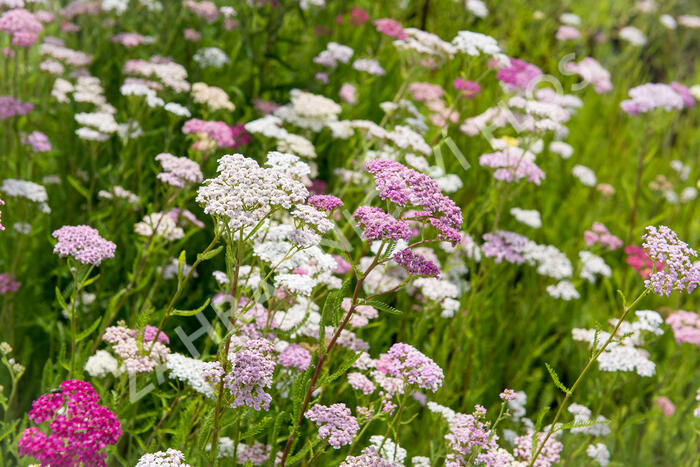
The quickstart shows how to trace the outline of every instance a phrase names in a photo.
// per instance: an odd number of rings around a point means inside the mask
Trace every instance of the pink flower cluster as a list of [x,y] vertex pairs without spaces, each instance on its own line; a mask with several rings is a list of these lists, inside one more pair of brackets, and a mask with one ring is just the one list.
[[613,87],[611,81],[611,75],[598,61],[591,57],[585,57],[579,63],[571,62],[566,64],[565,68],[570,71],[579,75],[585,82],[593,85],[596,93],[601,94],[606,93],[611,91]]
[[318,438],[327,440],[334,449],[338,449],[352,442],[359,428],[358,422],[349,409],[344,403],[338,403],[327,406],[316,404],[305,412],[304,416],[308,419],[316,423],[318,427]]
[[505,259],[508,263],[522,264],[525,260],[523,252],[529,242],[528,238],[516,233],[508,231],[499,230],[494,232],[489,233],[482,235],[485,242],[482,246],[482,251],[486,257],[492,257],[496,263],[500,263]]
[[307,204],[308,204],[321,211],[329,212],[343,206],[345,204],[340,199],[332,195],[313,195],[307,200]]
[[629,115],[637,115],[648,112],[658,108],[662,108],[667,111],[675,109],[681,110],[684,106],[684,99],[674,88],[666,84],[660,83],[648,83],[633,88],[628,91],[630,99],[622,101],[620,104],[621,109]]
[[183,4],[186,8],[193,12],[196,15],[206,20],[207,22],[212,23],[217,20],[220,14],[219,10],[214,2],[206,0],[198,2],[191,0],[186,0]]
[[598,222],[594,222],[591,230],[586,230],[584,233],[584,240],[586,245],[590,247],[597,243],[599,243],[611,250],[615,250],[623,246],[623,243],[621,239],[611,234],[605,225]]
[[311,362],[311,354],[309,351],[297,344],[290,344],[278,355],[278,362],[281,366],[289,368],[295,368],[301,371],[303,371],[307,369]]
[[123,32],[115,35],[110,38],[112,42],[118,43],[126,47],[134,47],[140,45],[146,41],[146,37],[140,34],[136,33],[127,32]]
[[439,267],[433,263],[430,259],[418,254],[407,248],[395,253],[392,258],[395,262],[405,268],[409,274],[414,275],[428,276],[438,278],[440,277]]
[[449,424],[449,433],[445,436],[451,451],[446,457],[445,467],[459,467],[470,464],[469,459],[473,460],[475,464],[492,466],[509,465],[511,460],[505,457],[501,459],[504,454],[499,453],[499,448],[497,444],[495,434],[491,432],[487,424],[479,420],[486,412],[478,405],[474,414],[457,413]]
[[699,314],[682,310],[678,310],[669,315],[666,319],[666,323],[672,328],[676,342],[679,343],[689,343],[694,344],[700,347],[700,316]]
[[106,466],[106,456],[102,449],[117,442],[122,433],[121,425],[116,415],[107,408],[98,404],[99,396],[88,382],[76,380],[66,380],[59,386],[62,391],[45,394],[34,401],[28,415],[29,419],[38,425],[48,421],[49,435],[34,427],[25,429],[18,443],[20,455],[32,457],[39,460],[42,465],[50,465],[54,467],[71,467],[79,465]]
[[477,82],[473,81],[469,81],[461,77],[454,80],[453,85],[456,90],[461,91],[462,96],[467,97],[465,98],[473,99],[475,95],[479,94],[481,91],[481,87]]
[[396,161],[385,159],[377,159],[366,162],[365,167],[374,176],[375,184],[381,199],[390,201],[402,207],[410,206],[420,208],[419,214],[422,219],[427,221],[437,230],[439,239],[451,242],[454,246],[462,239],[458,231],[461,226],[463,220],[461,211],[451,199],[441,193],[438,183],[428,176],[407,167]]
[[130,329],[120,326],[113,326],[106,329],[103,336],[103,340],[111,345],[114,352],[123,359],[127,374],[131,375],[150,372],[165,362],[170,351],[167,346],[169,339],[164,333],[160,332],[156,340],[157,327],[149,326],[144,327],[142,339],[137,330]]
[[50,151],[52,147],[47,136],[45,134],[38,131],[34,131],[29,133],[23,141],[23,144],[30,145],[34,152],[46,152]]
[[265,339],[259,338],[248,341],[238,351],[230,353],[228,358],[232,365],[230,372],[225,375],[220,362],[211,363],[205,373],[205,378],[214,384],[219,384],[223,376],[224,387],[229,390],[233,398],[231,404],[232,408],[244,406],[259,410],[268,410],[272,397],[265,392],[265,388],[270,388],[273,381],[273,375],[276,364],[272,356],[273,346]]
[[684,242],[679,239],[676,233],[666,226],[661,225],[657,228],[653,226],[648,226],[642,238],[644,251],[654,261],[661,262],[665,265],[663,269],[652,272],[645,281],[645,286],[652,288],[659,295],[670,295],[672,290],[686,291],[690,294],[700,283],[700,272],[691,261],[690,257],[697,257],[697,252],[691,248]]
[[164,171],[158,174],[157,178],[162,181],[176,187],[184,187],[186,183],[201,183],[203,179],[202,173],[198,163],[185,157],[178,157],[168,153],[160,153],[154,159],[160,163]]
[[21,283],[16,281],[10,276],[6,273],[2,273],[0,276],[0,294],[12,293],[16,292],[21,285]]
[[198,119],[189,119],[183,126],[181,131],[185,134],[202,134],[214,140],[217,144],[219,148],[232,148],[236,146],[231,127],[224,122],[220,121],[206,121]]
[[52,233],[52,236],[58,240],[53,251],[61,257],[71,256],[76,260],[84,264],[89,264],[95,266],[99,266],[103,260],[114,257],[114,253],[116,249],[116,244],[101,237],[98,230],[86,225],[79,225],[77,226],[64,226]]
[[534,162],[535,158],[534,154],[530,152],[514,146],[509,146],[501,151],[482,155],[479,159],[479,165],[496,169],[493,175],[495,179],[510,182],[516,182],[525,178],[536,185],[540,185],[541,181],[545,178],[545,174]]
[[376,19],[373,23],[377,31],[390,37],[401,40],[405,40],[408,39],[408,35],[404,30],[402,26],[398,21],[388,18],[384,18],[382,19]]
[[[560,454],[563,448],[563,444],[552,436],[547,441],[544,445],[539,455],[532,466],[537,467],[549,467],[560,462]],[[532,450],[533,446],[533,433],[531,432],[525,435],[515,438],[515,444],[514,455],[525,462],[529,462],[533,454]],[[537,434],[538,444],[538,449],[547,434],[541,432]]]
[[12,45],[20,47],[29,47],[35,43],[38,39],[38,35],[43,29],[41,22],[30,12],[22,8],[16,8],[5,12],[0,17],[0,30],[10,34],[12,38]]
[[368,240],[391,240],[395,241],[402,240],[408,241],[412,235],[412,231],[408,223],[402,220],[398,220],[378,207],[359,206],[352,217],[357,221],[357,225],[361,228],[363,237]]
[[645,253],[643,247],[631,245],[624,248],[624,251],[627,255],[626,262],[637,271],[643,279],[647,279],[654,268],[657,270],[661,270],[665,267],[662,262],[653,262]]
[[519,59],[511,58],[509,66],[500,68],[497,74],[497,79],[505,84],[509,90],[526,90],[530,88],[538,78],[542,75],[542,71],[536,66]]
[[0,120],[5,120],[12,117],[26,115],[34,109],[34,104],[18,100],[10,96],[0,96]]
[[444,379],[444,375],[442,369],[431,359],[410,345],[403,343],[397,343],[392,345],[388,352],[380,355],[379,359],[376,362],[376,369],[382,373],[392,377],[402,379],[407,385],[416,385],[418,388],[435,392],[441,386]]

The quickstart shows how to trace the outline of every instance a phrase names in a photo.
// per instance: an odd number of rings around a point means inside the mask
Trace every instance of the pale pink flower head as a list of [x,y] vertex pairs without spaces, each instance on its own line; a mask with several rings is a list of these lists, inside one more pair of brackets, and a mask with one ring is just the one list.
[[403,380],[406,385],[414,385],[418,388],[435,392],[443,384],[444,376],[442,369],[431,359],[410,345],[403,343],[394,343],[387,353],[381,354],[376,363],[376,367],[378,371],[386,375]]
[[219,10],[215,3],[211,1],[206,0],[199,2],[191,0],[186,0],[183,4],[186,8],[193,12],[196,15],[206,20],[207,22],[212,23],[217,20],[220,14]]
[[683,101],[684,106],[687,108],[691,108],[695,107],[695,99],[688,88],[684,85],[680,83],[676,82],[671,82],[670,87],[679,94]]
[[126,47],[134,47],[143,43],[147,40],[143,35],[136,33],[127,32],[123,32],[112,36],[110,40],[113,42],[118,43]]
[[572,40],[578,40],[581,36],[579,30],[574,27],[566,25],[561,25],[557,31],[555,38],[559,41]]
[[666,319],[666,323],[672,328],[676,342],[680,344],[683,343],[689,343],[694,344],[700,347],[700,316],[696,313],[681,310],[677,310],[669,315]]
[[655,402],[657,406],[662,412],[665,417],[670,417],[674,415],[675,411],[675,406],[670,399],[666,397],[660,396],[655,398]]
[[16,8],[4,12],[0,17],[0,31],[4,31],[12,36],[12,44],[21,47],[28,47],[34,44],[38,38],[38,35],[43,29],[41,22],[30,12],[22,8]]
[[311,362],[311,354],[309,351],[297,344],[290,344],[278,355],[278,362],[281,366],[289,368],[294,368],[300,371],[303,371],[307,369]]
[[638,115],[652,111],[658,108],[662,108],[666,111],[670,111],[674,109],[679,110],[684,107],[684,101],[680,94],[669,85],[661,83],[648,83],[630,89],[628,93],[630,98],[621,102],[620,106],[623,111],[630,115]]
[[377,31],[390,37],[401,40],[405,40],[408,39],[408,35],[404,30],[402,26],[398,21],[388,18],[384,18],[382,19],[378,19],[373,22]]
[[13,293],[17,291],[21,285],[21,283],[14,280],[10,275],[6,273],[2,273],[0,276],[0,294]]
[[47,136],[45,134],[38,131],[34,131],[28,135],[23,139],[23,144],[30,145],[34,152],[48,152],[52,148]]
[[181,188],[188,183],[201,183],[203,179],[202,173],[198,163],[185,157],[178,157],[168,153],[162,153],[155,157],[156,161],[160,162],[164,172],[158,174],[157,178],[162,181],[173,186]]
[[355,105],[357,101],[356,92],[356,88],[352,85],[348,83],[344,83],[341,87],[339,91],[339,97],[344,101],[351,105]]
[[191,28],[186,28],[184,31],[184,36],[185,40],[193,42],[198,42],[201,38],[201,34],[197,31]]
[[327,440],[330,445],[335,449],[339,449],[343,446],[351,444],[359,428],[359,424],[347,406],[343,403],[337,403],[327,406],[317,404],[313,406],[305,412],[304,416],[308,419],[316,423],[318,427],[318,438]]
[[214,141],[219,148],[226,148],[235,147],[236,143],[233,137],[231,127],[223,121],[206,121],[198,119],[190,119],[183,125],[182,130],[183,134],[199,134],[204,135]]
[[58,240],[53,251],[61,257],[70,256],[81,263],[95,266],[99,266],[103,260],[114,257],[114,253],[116,249],[116,244],[101,237],[98,230],[86,225],[80,225],[74,226],[66,225],[53,232],[52,236]]
[[567,70],[577,74],[582,78],[584,82],[589,83],[593,85],[596,93],[601,94],[609,92],[613,89],[611,81],[611,75],[598,61],[591,57],[586,57],[577,63],[573,62],[567,63],[565,67]]
[[659,296],[670,295],[673,290],[685,291],[690,294],[700,283],[700,270],[693,265],[691,258],[697,257],[697,252],[679,239],[676,233],[668,227],[662,225],[658,227],[648,226],[642,238],[644,251],[653,261],[662,262],[664,265],[663,269],[653,271],[645,281],[645,287],[653,289]]

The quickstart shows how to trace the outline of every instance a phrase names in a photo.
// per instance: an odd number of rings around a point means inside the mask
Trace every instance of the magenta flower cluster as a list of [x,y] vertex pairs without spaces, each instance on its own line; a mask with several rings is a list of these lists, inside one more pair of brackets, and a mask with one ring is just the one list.
[[381,354],[376,363],[377,370],[387,375],[401,379],[408,385],[414,385],[421,389],[428,390],[435,392],[441,386],[444,379],[444,375],[442,369],[431,359],[410,345],[403,343],[395,343],[386,354]]
[[45,433],[34,427],[25,429],[18,443],[20,455],[32,457],[40,461],[42,465],[57,467],[71,467],[79,465],[94,466],[105,466],[106,455],[101,451],[108,445],[116,444],[122,433],[121,425],[116,415],[107,408],[98,404],[99,396],[88,382],[76,380],[66,380],[59,386],[62,391],[45,394],[34,401],[28,415],[31,421],[37,424],[48,422],[49,434]]
[[101,237],[98,230],[86,225],[79,225],[77,226],[64,226],[52,233],[52,236],[58,240],[53,251],[61,257],[71,256],[76,260],[84,264],[99,266],[102,261],[109,258],[113,258],[116,247],[114,243]]
[[358,422],[349,409],[344,403],[337,403],[330,406],[319,405],[315,405],[305,412],[304,416],[308,419],[316,423],[318,427],[318,438],[327,440],[334,449],[338,449],[352,442],[359,428]]
[[497,74],[497,79],[506,85],[508,88],[518,90],[527,90],[534,84],[535,80],[542,75],[542,71],[536,66],[519,59],[511,58],[509,66],[500,68]]
[[390,201],[402,207],[415,207],[420,209],[423,218],[431,223],[437,231],[440,239],[456,244],[462,239],[458,231],[463,221],[461,211],[451,199],[441,193],[438,183],[428,176],[407,167],[396,161],[384,159],[375,159],[366,163],[365,167],[374,176],[375,184],[381,199]]
[[427,276],[439,278],[440,274],[439,267],[430,260],[416,253],[409,249],[404,249],[394,254],[392,259],[397,263],[406,269],[409,274]]
[[645,286],[653,289],[659,296],[670,295],[673,290],[685,291],[690,294],[700,283],[700,271],[693,264],[690,258],[697,257],[697,252],[691,248],[684,242],[679,239],[676,233],[666,226],[661,225],[657,228],[653,226],[648,226],[642,238],[643,242],[643,247],[648,257],[657,262],[663,262],[664,269],[653,271],[645,281]]

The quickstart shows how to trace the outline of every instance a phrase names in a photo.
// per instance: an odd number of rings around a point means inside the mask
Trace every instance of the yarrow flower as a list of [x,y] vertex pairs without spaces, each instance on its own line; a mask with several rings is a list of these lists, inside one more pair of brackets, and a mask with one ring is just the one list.
[[21,282],[15,281],[13,277],[6,273],[2,273],[0,276],[0,294],[12,293],[17,291],[21,285]]
[[139,458],[136,467],[174,466],[185,467],[192,467],[191,465],[185,463],[185,455],[181,451],[171,448],[166,451],[157,451],[159,452],[145,454]]
[[297,344],[290,344],[278,355],[278,364],[284,367],[290,368],[295,368],[301,371],[303,371],[307,369],[311,362],[311,354],[309,351]]
[[460,91],[463,96],[468,98],[473,99],[475,95],[479,94],[481,92],[481,88],[478,83],[473,81],[469,81],[461,77],[454,80],[453,85],[456,90]]
[[360,426],[348,407],[343,403],[337,403],[327,406],[317,404],[313,406],[305,412],[304,416],[308,419],[316,423],[318,427],[318,438],[327,440],[330,445],[335,449],[340,449],[342,446],[351,444]]
[[113,326],[106,328],[102,339],[111,345],[115,354],[123,360],[127,375],[132,375],[151,372],[161,364],[165,363],[170,350],[167,346],[169,339],[163,332],[158,333],[157,339],[155,333],[159,330],[153,326],[146,326],[143,330],[139,331],[121,326]]
[[401,40],[404,40],[408,38],[408,36],[399,22],[395,20],[388,18],[381,19],[376,19],[373,23],[377,31],[390,37]]
[[248,226],[255,226],[277,205],[289,210],[295,204],[301,203],[309,196],[305,186],[283,170],[260,167],[255,160],[247,158],[240,154],[222,156],[219,160],[216,178],[205,180],[198,192],[196,200],[203,207],[206,214],[219,216],[227,220],[231,228],[235,230]]
[[694,344],[700,347],[700,316],[699,314],[682,310],[677,310],[669,315],[666,319],[666,323],[672,328],[676,342],[679,343],[689,343]]
[[586,245],[590,247],[597,243],[599,243],[611,250],[615,250],[623,246],[622,240],[611,234],[605,225],[598,222],[594,222],[591,230],[586,230],[584,233],[584,240]]
[[154,159],[159,162],[163,168],[164,172],[158,174],[157,178],[162,181],[176,187],[184,187],[186,183],[202,183],[203,176],[199,164],[185,157],[178,157],[168,153],[160,153]]
[[428,390],[435,392],[443,384],[444,376],[442,369],[431,359],[410,345],[403,343],[395,343],[386,354],[381,354],[376,363],[377,370],[384,374],[392,377],[401,379],[408,385],[414,385],[418,388]]
[[630,99],[621,102],[620,106],[623,111],[630,115],[637,115],[648,112],[658,108],[662,108],[666,111],[670,111],[674,109],[681,110],[684,106],[684,101],[680,94],[669,85],[661,83],[648,83],[633,88],[628,91]]
[[60,384],[60,391],[44,394],[33,402],[28,418],[37,425],[48,421],[49,434],[42,432],[39,428],[33,427],[24,430],[18,443],[20,456],[31,456],[44,464],[58,467],[79,465],[106,466],[106,454],[101,450],[106,446],[116,444],[122,433],[121,425],[116,415],[107,408],[98,404],[99,396],[88,382],[76,380],[67,380]]
[[516,182],[525,178],[536,185],[540,185],[541,181],[545,178],[545,174],[535,163],[535,155],[531,152],[515,146],[509,146],[500,151],[482,155],[479,159],[480,165],[496,169],[493,175],[495,179],[510,182]]
[[498,80],[505,84],[506,88],[510,90],[518,90],[522,91],[530,89],[536,81],[542,75],[542,71],[536,66],[519,59],[511,58],[509,66],[499,68],[497,75]]
[[321,211],[329,212],[334,210],[344,205],[342,201],[338,198],[332,195],[313,195],[307,200],[307,204],[312,206]]
[[[560,454],[564,445],[553,436],[549,438],[541,449],[539,455],[534,463],[534,467],[548,467],[560,461]],[[532,431],[515,439],[515,448],[513,452],[516,457],[525,462],[529,462],[533,454],[533,437],[534,433]],[[536,434],[538,442],[539,447],[546,437],[546,433],[541,432]]]
[[203,135],[216,142],[216,145],[220,148],[227,148],[234,147],[236,143],[233,137],[231,127],[223,121],[206,121],[198,119],[189,119],[183,126],[181,131],[185,134],[190,134]]
[[102,261],[109,258],[113,258],[116,247],[114,243],[101,237],[98,230],[86,225],[79,225],[77,226],[64,226],[52,233],[52,236],[58,240],[57,244],[54,247],[54,253],[58,254],[61,258],[69,256],[84,264],[89,264],[95,266],[99,266]]
[[495,262],[500,264],[504,259],[510,263],[521,264],[526,261],[523,254],[530,241],[528,238],[516,233],[507,231],[500,230],[482,235],[485,242],[482,246],[482,251],[486,257],[493,257]]
[[41,22],[30,12],[22,8],[16,8],[4,12],[0,17],[0,31],[4,31],[12,36],[12,44],[21,47],[29,47],[35,43],[38,39],[38,35],[43,29]]
[[652,261],[664,263],[664,269],[653,271],[645,282],[645,287],[652,288],[659,296],[670,295],[673,290],[685,291],[690,294],[700,283],[700,270],[692,264],[691,258],[697,257],[697,252],[691,248],[684,242],[679,239],[676,233],[666,226],[661,225],[657,228],[653,226],[648,226],[642,238],[644,251]]
[[405,268],[408,273],[412,275],[419,275],[439,278],[440,274],[439,267],[430,260],[414,252],[410,249],[403,249],[393,255],[392,259],[398,264]]
[[216,386],[223,378],[223,387],[230,392],[232,399],[230,405],[233,408],[244,406],[259,410],[268,410],[272,397],[264,390],[272,386],[272,379],[276,363],[272,357],[273,346],[266,340],[259,338],[250,340],[228,354],[228,359],[231,364],[231,369],[228,374],[224,374],[223,369],[220,362],[212,362],[204,372],[205,379]]

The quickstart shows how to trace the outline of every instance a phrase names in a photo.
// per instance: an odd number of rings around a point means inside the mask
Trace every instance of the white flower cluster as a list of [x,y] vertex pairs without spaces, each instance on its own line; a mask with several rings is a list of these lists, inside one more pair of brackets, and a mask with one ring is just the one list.
[[321,131],[327,124],[338,120],[338,116],[342,110],[341,106],[332,100],[325,97],[297,89],[293,89],[290,93],[290,104],[279,107],[275,112],[275,115],[285,121],[302,128],[310,129],[316,132]]
[[119,185],[115,185],[110,191],[106,190],[100,190],[98,193],[98,197],[105,199],[113,199],[117,198],[126,200],[127,203],[132,204],[138,204],[140,201],[140,197],[130,191],[125,189]]
[[125,66],[124,74],[135,74],[146,77],[154,76],[160,79],[163,84],[176,92],[186,92],[190,90],[190,85],[187,79],[188,74],[185,68],[181,65],[172,61],[154,57],[149,61],[137,61],[135,65],[129,66],[129,61]]
[[232,229],[237,230],[243,227],[252,227],[265,218],[273,206],[279,206],[290,210],[295,204],[303,202],[309,194],[303,184],[282,171],[271,168],[260,167],[256,161],[240,154],[224,155],[219,159],[216,178],[205,180],[198,192],[196,200],[204,209],[205,213],[225,218]]
[[76,113],[74,117],[77,123],[84,126],[76,130],[76,134],[82,139],[96,141],[106,141],[110,134],[118,132],[119,126],[111,113],[103,112],[94,112],[92,113]]
[[372,75],[381,76],[385,74],[386,72],[379,62],[373,59],[360,58],[353,62],[353,67],[355,70],[362,71],[366,72]]
[[377,449],[380,457],[385,460],[396,463],[398,465],[404,465],[404,462],[407,456],[407,451],[390,438],[385,439],[384,436],[378,435],[372,435],[369,440],[371,445]]
[[484,18],[484,17],[488,16],[488,9],[484,2],[480,0],[466,0],[466,9],[476,16],[480,18]]
[[637,28],[633,26],[627,26],[622,28],[619,32],[619,37],[624,40],[635,46],[640,47],[646,45],[647,39],[643,32]]
[[209,67],[220,68],[230,63],[230,59],[224,51],[216,47],[208,47],[197,50],[192,59],[199,64],[203,68]]
[[189,118],[191,115],[190,110],[180,104],[174,102],[170,102],[164,105],[164,109],[168,112],[178,116]]
[[538,229],[542,226],[541,216],[539,211],[535,210],[526,210],[516,207],[510,209],[510,213],[516,220],[524,224],[533,228]]
[[149,108],[162,107],[164,104],[163,99],[159,98],[154,90],[149,88],[145,85],[140,83],[129,83],[121,85],[120,92],[123,96],[141,96],[146,98],[146,102]]
[[573,299],[579,299],[580,295],[577,291],[574,286],[571,282],[566,280],[562,280],[555,285],[548,285],[546,288],[547,293],[554,298],[561,299],[565,301],[569,301]]
[[452,317],[459,308],[460,304],[458,300],[460,293],[459,288],[454,284],[448,280],[432,278],[419,278],[413,281],[413,286],[419,289],[421,294],[428,299],[439,303],[442,309],[441,317],[448,318]]
[[426,405],[426,406],[430,412],[438,414],[443,416],[448,423],[451,423],[455,416],[456,412],[450,408],[439,404],[430,400]]
[[571,428],[571,433],[578,434],[585,434],[593,436],[604,436],[610,433],[610,429],[607,423],[609,420],[600,414],[594,421],[591,417],[592,413],[590,409],[580,404],[572,403],[567,410],[574,416],[574,422],[583,424],[595,421],[600,423],[587,426]]
[[408,37],[404,40],[395,40],[394,45],[398,48],[412,50],[425,55],[442,58],[452,58],[458,51],[458,47],[451,43],[444,41],[437,35],[415,28],[405,28],[404,31]]
[[552,245],[540,245],[528,240],[522,252],[524,259],[531,265],[537,265],[537,273],[546,276],[551,277],[558,280],[571,277],[573,273],[573,267],[571,262],[565,254]]
[[210,383],[205,380],[204,375],[204,368],[208,365],[201,360],[190,358],[178,353],[172,353],[167,356],[165,365],[170,372],[170,377],[186,383],[197,392],[202,394],[212,399],[214,395],[214,389]]
[[128,7],[129,0],[101,0],[101,10],[109,12],[113,12],[119,15],[124,14]]
[[201,82],[197,82],[192,85],[191,93],[196,103],[206,104],[211,111],[222,110],[232,111],[235,109],[235,105],[230,101],[226,92],[219,88],[214,86],[209,86],[205,83]]
[[182,467],[193,467],[189,464],[185,464],[185,455],[180,451],[175,449],[170,448],[166,451],[160,451],[153,453],[144,454],[139,460],[135,467],[175,466]]
[[502,55],[501,50],[497,42],[493,37],[480,33],[468,31],[459,31],[457,35],[452,41],[452,45],[456,48],[458,52],[473,56],[478,56],[482,53],[496,57]]
[[610,458],[610,454],[608,449],[605,444],[601,443],[596,443],[588,446],[586,450],[587,455],[601,466],[605,467],[609,464]]
[[313,60],[314,63],[334,69],[341,63],[347,64],[353,56],[354,52],[352,48],[335,42],[329,42],[324,50],[317,56]]
[[167,241],[173,241],[178,240],[184,237],[184,232],[182,228],[178,227],[172,217],[164,213],[153,213],[144,217],[142,221],[134,225],[134,231],[139,235],[150,238],[153,235],[161,237]]
[[589,168],[585,166],[581,165],[575,165],[572,170],[572,174],[585,186],[593,187],[597,184],[597,179],[595,173]]
[[312,143],[305,137],[295,134],[287,133],[285,136],[277,141],[277,147],[278,151],[283,152],[296,154],[300,156],[312,159],[316,157],[315,149]]
[[92,377],[99,378],[105,378],[108,374],[117,375],[118,373],[118,360],[107,351],[103,350],[98,350],[95,354],[88,358],[83,369]]
[[47,203],[48,197],[45,187],[34,182],[16,179],[5,179],[0,187],[0,189],[6,196],[24,198],[28,200],[39,204],[39,209],[45,213],[50,213],[51,211]]
[[586,250],[579,251],[579,257],[582,265],[581,269],[580,276],[593,284],[595,281],[595,275],[598,274],[606,278],[610,277],[612,273],[611,269],[600,256],[598,256]]
[[[648,310],[640,310],[635,313],[638,319],[633,322],[623,322],[617,334],[602,354],[598,357],[599,369],[603,371],[634,371],[641,376],[649,377],[655,374],[655,363],[649,359],[649,353],[640,347],[644,342],[642,332],[649,332],[656,335],[664,334],[660,326],[663,322],[663,318],[656,312]],[[601,347],[610,338],[610,333],[599,331],[596,338],[596,331],[592,329],[582,329],[574,328],[572,332],[573,340],[586,342],[592,347],[595,340],[596,348]],[[612,320],[611,324],[616,325],[616,320]]]
[[549,151],[559,155],[563,159],[569,159],[573,154],[573,147],[567,143],[560,141],[552,141],[549,145]]

